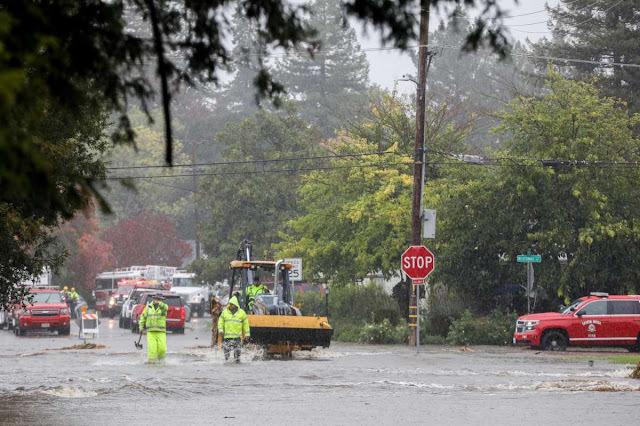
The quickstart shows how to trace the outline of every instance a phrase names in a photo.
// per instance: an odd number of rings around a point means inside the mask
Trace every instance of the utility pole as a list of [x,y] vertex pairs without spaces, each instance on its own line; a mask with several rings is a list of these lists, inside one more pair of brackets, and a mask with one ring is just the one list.
[[[199,228],[200,222],[198,204],[198,199],[197,195],[198,191],[198,183],[197,179],[195,171],[192,176],[193,197],[194,219],[194,234],[195,256],[196,261],[201,258],[200,247]],[[194,143],[192,148],[191,155],[191,163],[194,164],[196,163],[196,143]]]
[[[418,75],[416,103],[416,126],[413,183],[412,216],[412,245],[421,245],[422,239],[422,202],[424,171],[426,157],[424,145],[425,133],[425,106],[426,86],[429,24],[431,0],[420,0],[420,17],[418,63]],[[415,347],[418,336],[417,320],[418,310],[418,286],[412,286],[410,279],[407,284],[410,292],[408,324],[412,331],[410,335],[409,344]]]

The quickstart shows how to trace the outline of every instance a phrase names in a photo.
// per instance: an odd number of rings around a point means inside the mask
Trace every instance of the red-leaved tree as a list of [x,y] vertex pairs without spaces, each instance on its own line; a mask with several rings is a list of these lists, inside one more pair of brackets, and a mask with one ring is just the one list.
[[192,251],[190,245],[178,237],[175,227],[166,216],[147,212],[143,212],[135,216],[120,221],[112,227],[105,229],[102,235],[102,239],[110,244],[114,248],[112,252],[115,259],[117,267],[124,267],[134,265],[146,265],[151,264],[173,266],[180,266],[184,258],[190,255]]
[[89,206],[85,212],[79,214],[70,221],[66,222],[59,230],[57,234],[63,244],[67,248],[68,256],[60,275],[61,284],[76,288],[86,300],[91,300],[91,293],[95,286],[95,277],[103,271],[111,269],[115,261],[112,254],[112,246],[100,238],[98,226],[93,206]]

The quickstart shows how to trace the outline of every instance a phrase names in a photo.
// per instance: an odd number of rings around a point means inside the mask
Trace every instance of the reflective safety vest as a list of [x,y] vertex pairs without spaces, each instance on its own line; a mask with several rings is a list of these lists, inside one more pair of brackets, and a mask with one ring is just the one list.
[[153,303],[147,305],[144,309],[139,321],[140,329],[147,329],[147,331],[157,331],[166,332],[166,322],[168,309],[168,305],[162,302],[160,302],[156,308]]
[[267,292],[268,288],[263,284],[258,283],[254,283],[246,289],[246,293],[248,298],[248,306],[250,309],[253,305],[256,297]]
[[[218,331],[224,334],[224,339],[234,339],[242,337],[249,337],[250,335],[249,321],[245,311],[238,307],[237,312],[234,314],[226,307],[222,313],[218,321]],[[238,306],[237,300],[234,296],[229,303]]]
[[78,301],[79,297],[79,295],[76,291],[72,291],[68,293],[68,297],[73,301]]

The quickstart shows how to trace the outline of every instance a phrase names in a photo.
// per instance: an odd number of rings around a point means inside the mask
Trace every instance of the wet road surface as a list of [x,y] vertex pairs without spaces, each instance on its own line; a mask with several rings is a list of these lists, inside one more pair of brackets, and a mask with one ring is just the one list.
[[0,331],[0,424],[89,424],[93,425],[134,424],[370,424],[511,425],[530,424],[637,425],[640,417],[640,381],[627,378],[631,368],[612,364],[597,358],[591,367],[585,357],[590,352],[544,353],[516,348],[474,347],[469,352],[456,347],[427,347],[418,355],[407,347],[333,344],[331,348],[298,354],[291,361],[261,360],[258,352],[244,352],[241,365],[225,364],[221,355],[205,347],[209,342],[209,320],[193,319],[184,335],[168,335],[168,358],[160,365],[145,364],[145,352],[134,349],[134,334],[117,328],[117,321],[103,320],[100,337],[96,342],[107,346],[103,350],[60,350],[80,342],[76,337],[59,337],[47,334],[18,337],[7,331]]

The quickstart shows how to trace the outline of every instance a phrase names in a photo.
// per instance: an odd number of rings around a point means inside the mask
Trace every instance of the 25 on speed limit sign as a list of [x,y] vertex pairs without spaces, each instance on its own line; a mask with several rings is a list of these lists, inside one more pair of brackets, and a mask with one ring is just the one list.
[[289,270],[289,279],[292,281],[302,281],[303,277],[302,264],[302,258],[289,258],[284,260],[284,262],[292,264],[292,269]]
[[424,246],[411,246],[405,250],[401,257],[401,266],[402,270],[407,276],[413,280],[420,280],[424,279],[430,275],[434,268],[435,258],[432,252]]

